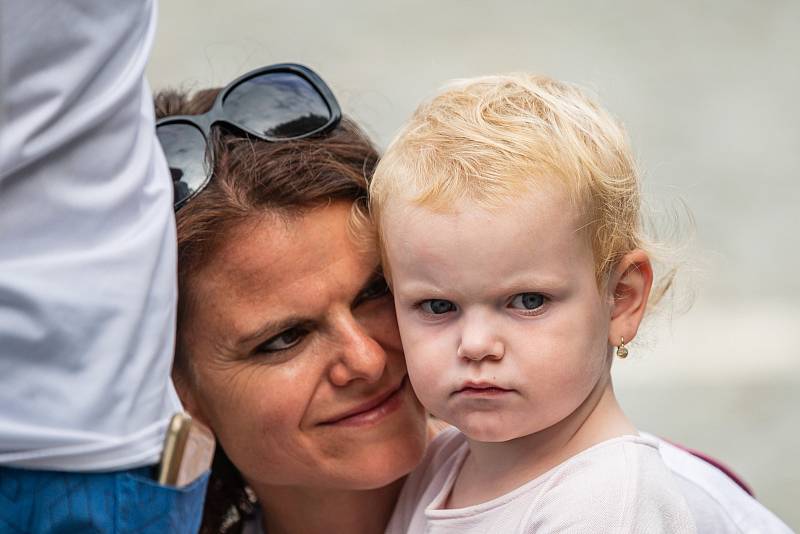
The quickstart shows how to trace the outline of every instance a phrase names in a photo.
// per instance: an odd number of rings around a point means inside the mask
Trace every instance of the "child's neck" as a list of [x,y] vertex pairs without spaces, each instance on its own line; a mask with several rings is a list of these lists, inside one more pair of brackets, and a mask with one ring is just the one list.
[[568,417],[547,429],[506,442],[482,442],[468,439],[470,450],[462,466],[446,504],[446,508],[460,508],[485,502],[505,494],[535,478],[589,447],[612,438],[636,433],[636,429],[624,414],[616,400],[609,375],[601,379],[584,402]]

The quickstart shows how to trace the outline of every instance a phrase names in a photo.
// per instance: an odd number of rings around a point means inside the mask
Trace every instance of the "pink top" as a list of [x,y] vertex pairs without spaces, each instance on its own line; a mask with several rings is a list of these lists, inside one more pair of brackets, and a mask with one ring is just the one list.
[[492,532],[515,533],[552,532],[605,532],[692,533],[696,531],[691,511],[674,478],[660,457],[657,440],[640,436],[624,436],[600,443],[576,455],[542,475],[506,494],[481,504],[457,509],[442,509],[468,451],[467,441],[460,432],[453,429],[444,432],[432,443],[422,465],[409,478],[404,487],[394,514],[386,530],[387,534],[418,533],[442,534],[449,533],[463,534]]

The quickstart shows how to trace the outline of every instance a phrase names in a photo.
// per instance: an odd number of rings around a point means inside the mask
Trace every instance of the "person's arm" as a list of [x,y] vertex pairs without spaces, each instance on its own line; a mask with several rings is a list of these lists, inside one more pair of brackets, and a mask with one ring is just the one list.
[[73,471],[120,469],[157,463],[164,430],[170,414],[179,408],[169,378],[174,338],[176,287],[176,251],[170,176],[155,135],[151,96],[143,74],[155,31],[156,8],[151,0],[68,0],[51,3],[37,0],[4,0],[0,5],[0,118],[0,377],[0,465]]

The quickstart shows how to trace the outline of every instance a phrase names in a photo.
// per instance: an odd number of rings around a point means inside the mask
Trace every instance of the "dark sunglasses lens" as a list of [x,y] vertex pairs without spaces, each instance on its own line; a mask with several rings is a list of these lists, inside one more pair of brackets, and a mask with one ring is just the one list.
[[297,74],[289,72],[272,72],[245,80],[228,92],[223,103],[226,115],[230,120],[266,137],[279,138],[301,137],[327,125],[331,119],[331,112],[322,96],[309,81]]
[[200,130],[190,124],[180,123],[173,123],[158,126],[156,130],[157,135],[166,157],[172,177],[174,189],[174,204],[177,209],[188,199],[205,186],[208,178],[204,163],[205,159],[206,141]]

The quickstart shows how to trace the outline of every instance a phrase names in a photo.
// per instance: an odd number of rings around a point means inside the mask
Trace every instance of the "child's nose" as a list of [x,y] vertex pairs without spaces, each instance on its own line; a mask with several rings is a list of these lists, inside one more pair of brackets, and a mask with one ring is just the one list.
[[484,359],[499,360],[503,358],[505,351],[505,346],[495,330],[488,325],[486,319],[474,318],[465,322],[457,352],[457,357],[475,361],[479,361]]
[[484,359],[499,360],[504,356],[504,346],[498,341],[496,341],[487,348],[466,344],[462,342],[458,350],[457,355],[461,358],[474,361],[479,361]]

